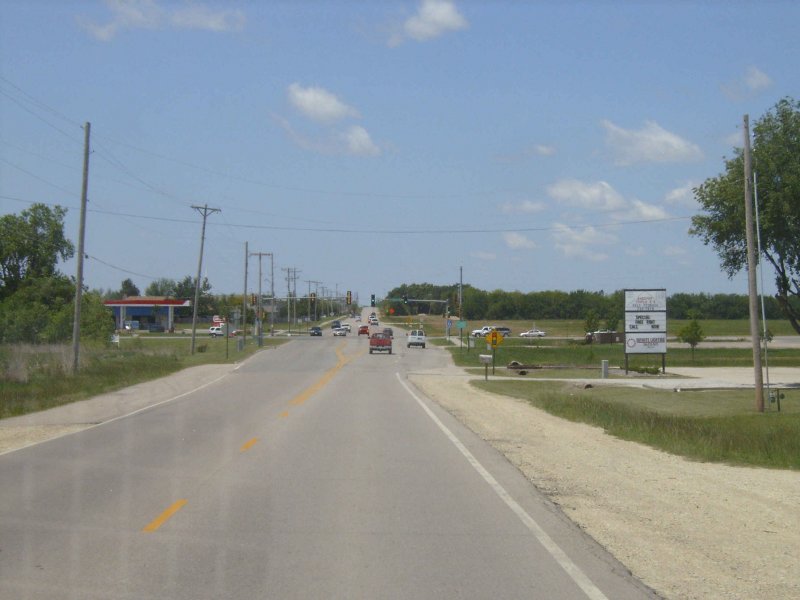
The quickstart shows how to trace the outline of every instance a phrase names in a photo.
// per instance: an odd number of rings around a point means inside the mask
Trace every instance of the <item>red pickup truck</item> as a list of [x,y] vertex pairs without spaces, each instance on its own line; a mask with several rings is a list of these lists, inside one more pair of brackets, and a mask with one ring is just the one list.
[[384,333],[373,333],[369,341],[369,353],[388,351],[389,354],[392,354],[392,339]]

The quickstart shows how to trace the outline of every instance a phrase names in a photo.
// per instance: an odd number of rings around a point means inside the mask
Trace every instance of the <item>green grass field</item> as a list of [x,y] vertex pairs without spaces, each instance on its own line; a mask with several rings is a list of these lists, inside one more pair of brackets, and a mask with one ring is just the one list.
[[753,392],[749,390],[724,390],[681,392],[631,388],[598,387],[583,389],[559,382],[513,381],[476,381],[472,385],[488,391],[521,399],[556,416],[601,427],[610,434],[620,438],[645,444],[661,450],[695,460],[784,469],[800,469],[800,390],[787,391],[780,412],[756,413],[753,404]]

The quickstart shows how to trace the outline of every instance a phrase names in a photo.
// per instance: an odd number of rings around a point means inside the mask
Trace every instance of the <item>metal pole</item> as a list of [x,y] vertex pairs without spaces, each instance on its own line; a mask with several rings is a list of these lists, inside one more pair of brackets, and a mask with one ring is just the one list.
[[246,325],[247,321],[246,317],[247,313],[247,283],[248,273],[249,245],[247,241],[245,243],[245,253],[244,276],[243,304],[242,309],[242,321],[243,343],[244,347],[246,344]]
[[270,325],[270,335],[274,337],[274,326],[275,304],[274,272],[274,258],[273,253],[269,253],[271,264],[271,302]]
[[744,176],[745,186],[744,191],[748,273],[750,332],[752,341],[754,368],[754,379],[756,408],[758,412],[764,412],[763,379],[758,324],[758,315],[756,273],[757,265],[752,223],[753,215],[751,180],[752,176],[751,163],[751,153],[749,123],[749,116],[744,114]]
[[262,333],[262,318],[263,320],[262,311],[262,259],[263,253],[258,253],[259,263],[259,277],[257,309],[258,311],[258,330],[259,340],[261,339]]
[[764,352],[765,376],[765,385],[768,399],[771,399],[769,376],[768,351],[768,335],[767,322],[765,312],[764,291],[763,268],[761,262],[761,242],[757,185],[757,173],[753,172],[754,190],[754,199],[756,226],[758,254],[759,260],[758,259],[761,289],[760,297]]
[[73,330],[73,356],[72,371],[73,375],[78,373],[80,342],[80,327],[82,296],[84,249],[87,199],[88,189],[89,155],[90,123],[86,121],[85,126],[84,159],[81,198],[81,205],[78,248],[75,298]]

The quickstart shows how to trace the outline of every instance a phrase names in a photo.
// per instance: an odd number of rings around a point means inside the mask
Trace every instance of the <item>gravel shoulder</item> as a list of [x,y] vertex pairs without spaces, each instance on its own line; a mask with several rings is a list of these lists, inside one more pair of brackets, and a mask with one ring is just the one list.
[[468,376],[439,373],[410,375],[411,383],[501,452],[575,521],[647,584],[668,598],[692,599],[711,598],[749,599],[758,598],[800,598],[800,571],[797,567],[800,537],[800,473],[693,462],[605,434],[601,429],[560,419],[518,400],[484,392],[470,385]]

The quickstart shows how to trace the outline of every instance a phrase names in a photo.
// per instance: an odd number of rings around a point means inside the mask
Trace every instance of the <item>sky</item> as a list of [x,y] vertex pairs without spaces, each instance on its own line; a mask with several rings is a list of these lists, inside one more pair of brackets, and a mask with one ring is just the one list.
[[[351,293],[363,303],[404,283],[455,284],[459,280],[485,290],[601,290],[666,288],[668,293],[747,293],[746,273],[727,278],[713,249],[687,232],[699,209],[691,189],[724,170],[724,160],[743,144],[743,115],[757,121],[783,97],[800,98],[800,4],[795,1],[496,1],[430,0],[334,1],[0,0],[0,214],[18,214],[36,202],[67,207],[66,234],[78,246],[85,122],[91,124],[84,280],[89,289],[117,290],[128,277],[142,290],[159,277],[179,280],[197,273],[203,219],[197,207],[219,209],[207,215],[202,268],[215,293],[242,293],[247,249],[248,292],[257,291],[260,252],[263,290],[270,290],[272,266],[276,295],[286,295],[288,269],[296,270],[297,292]],[[764,272],[765,290],[774,291],[771,273]],[[60,268],[74,276],[74,258]]]

